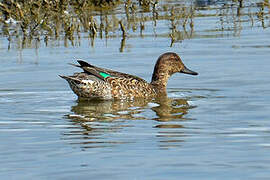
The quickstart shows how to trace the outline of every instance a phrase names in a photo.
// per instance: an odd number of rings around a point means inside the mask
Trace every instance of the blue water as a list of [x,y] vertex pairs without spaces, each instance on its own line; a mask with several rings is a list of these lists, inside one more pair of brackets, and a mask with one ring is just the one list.
[[[150,22],[146,27],[145,33],[150,35],[145,37],[136,36],[136,32],[129,32],[123,52],[120,52],[121,36],[104,39],[96,38],[93,48],[86,34],[80,39],[80,45],[64,47],[64,40],[55,41],[51,40],[47,46],[41,41],[37,50],[34,45],[22,49],[18,48],[16,41],[12,42],[9,51],[7,37],[0,38],[0,155],[0,169],[1,179],[161,179],[270,179],[270,173],[270,128],[269,113],[270,107],[269,34],[269,20],[265,21],[267,28],[263,28],[260,21],[254,15],[255,25],[243,15],[240,29],[220,31],[220,16],[195,17],[194,22],[194,37],[174,43],[170,48],[170,39],[163,34],[169,33],[168,22],[159,21],[156,28],[157,36],[153,35],[153,27]],[[75,63],[75,58],[83,59],[95,65],[137,75],[149,81],[158,55],[168,51],[178,52],[187,67],[200,73],[197,77],[180,74],[175,74],[168,83],[168,99],[162,102],[156,101],[141,101],[129,102],[123,101],[79,102],[65,81],[57,76],[61,74],[68,75],[80,70],[67,64],[71,62]],[[204,10],[204,14],[211,14],[213,10]],[[230,23],[225,26],[234,28]],[[256,7],[251,11],[257,11]]]

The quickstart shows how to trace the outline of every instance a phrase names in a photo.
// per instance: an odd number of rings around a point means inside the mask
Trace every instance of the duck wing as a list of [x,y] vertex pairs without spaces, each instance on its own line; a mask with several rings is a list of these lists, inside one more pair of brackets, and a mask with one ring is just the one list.
[[133,79],[138,81],[141,82],[148,83],[145,80],[136,76],[120,72],[115,71],[113,70],[97,67],[90,64],[86,62],[81,60],[77,60],[77,62],[81,65],[77,65],[71,64],[77,67],[79,67],[83,69],[85,73],[93,75],[105,81],[107,77],[119,78],[123,79]]

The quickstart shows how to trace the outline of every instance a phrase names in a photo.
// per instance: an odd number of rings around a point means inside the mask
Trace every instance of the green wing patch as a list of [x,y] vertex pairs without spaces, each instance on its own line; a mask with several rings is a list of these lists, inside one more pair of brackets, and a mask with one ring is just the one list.
[[104,78],[109,77],[110,77],[112,76],[108,74],[103,72],[98,73]]

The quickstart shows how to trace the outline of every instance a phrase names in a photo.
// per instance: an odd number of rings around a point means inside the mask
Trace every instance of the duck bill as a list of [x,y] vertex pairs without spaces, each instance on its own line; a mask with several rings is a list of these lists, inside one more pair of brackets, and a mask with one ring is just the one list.
[[183,69],[179,72],[182,73],[193,75],[198,75],[198,73],[189,69],[188,68],[184,66],[184,69]]

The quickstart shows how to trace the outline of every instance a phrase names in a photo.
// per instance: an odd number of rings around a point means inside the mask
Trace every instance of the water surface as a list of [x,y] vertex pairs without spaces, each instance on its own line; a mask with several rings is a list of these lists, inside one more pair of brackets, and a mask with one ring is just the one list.
[[[145,23],[144,37],[137,31],[129,30],[123,47],[121,49],[121,32],[114,37],[94,39],[94,45],[86,33],[81,33],[81,39],[74,45],[64,38],[55,41],[51,39],[47,45],[43,42],[33,42],[23,48],[15,37],[10,43],[5,35],[0,37],[0,137],[1,141],[0,152],[1,165],[0,174],[3,179],[137,179],[270,179],[270,158],[269,154],[270,140],[269,104],[270,100],[269,41],[269,19],[264,19],[264,23],[256,14],[261,10],[259,4],[247,2],[240,12],[244,12],[237,17],[237,6],[229,8],[220,1],[197,1],[197,16],[193,17],[194,29],[188,29],[184,39],[176,39],[172,44],[170,21],[158,20],[155,27],[152,20]],[[57,76],[60,74],[68,75],[80,70],[67,64],[71,62],[75,63],[75,58],[84,59],[93,64],[136,75],[150,81],[155,61],[159,55],[172,50],[180,55],[187,67],[200,73],[196,77],[176,73],[168,82],[168,98],[162,100],[114,101],[101,101],[79,102],[65,81]],[[172,1],[161,2],[177,7],[182,5]],[[216,15],[218,14],[233,11],[234,15]],[[176,30],[183,32],[182,26],[178,26]],[[267,6],[264,10],[267,18]],[[251,16],[245,13],[252,12]]]

